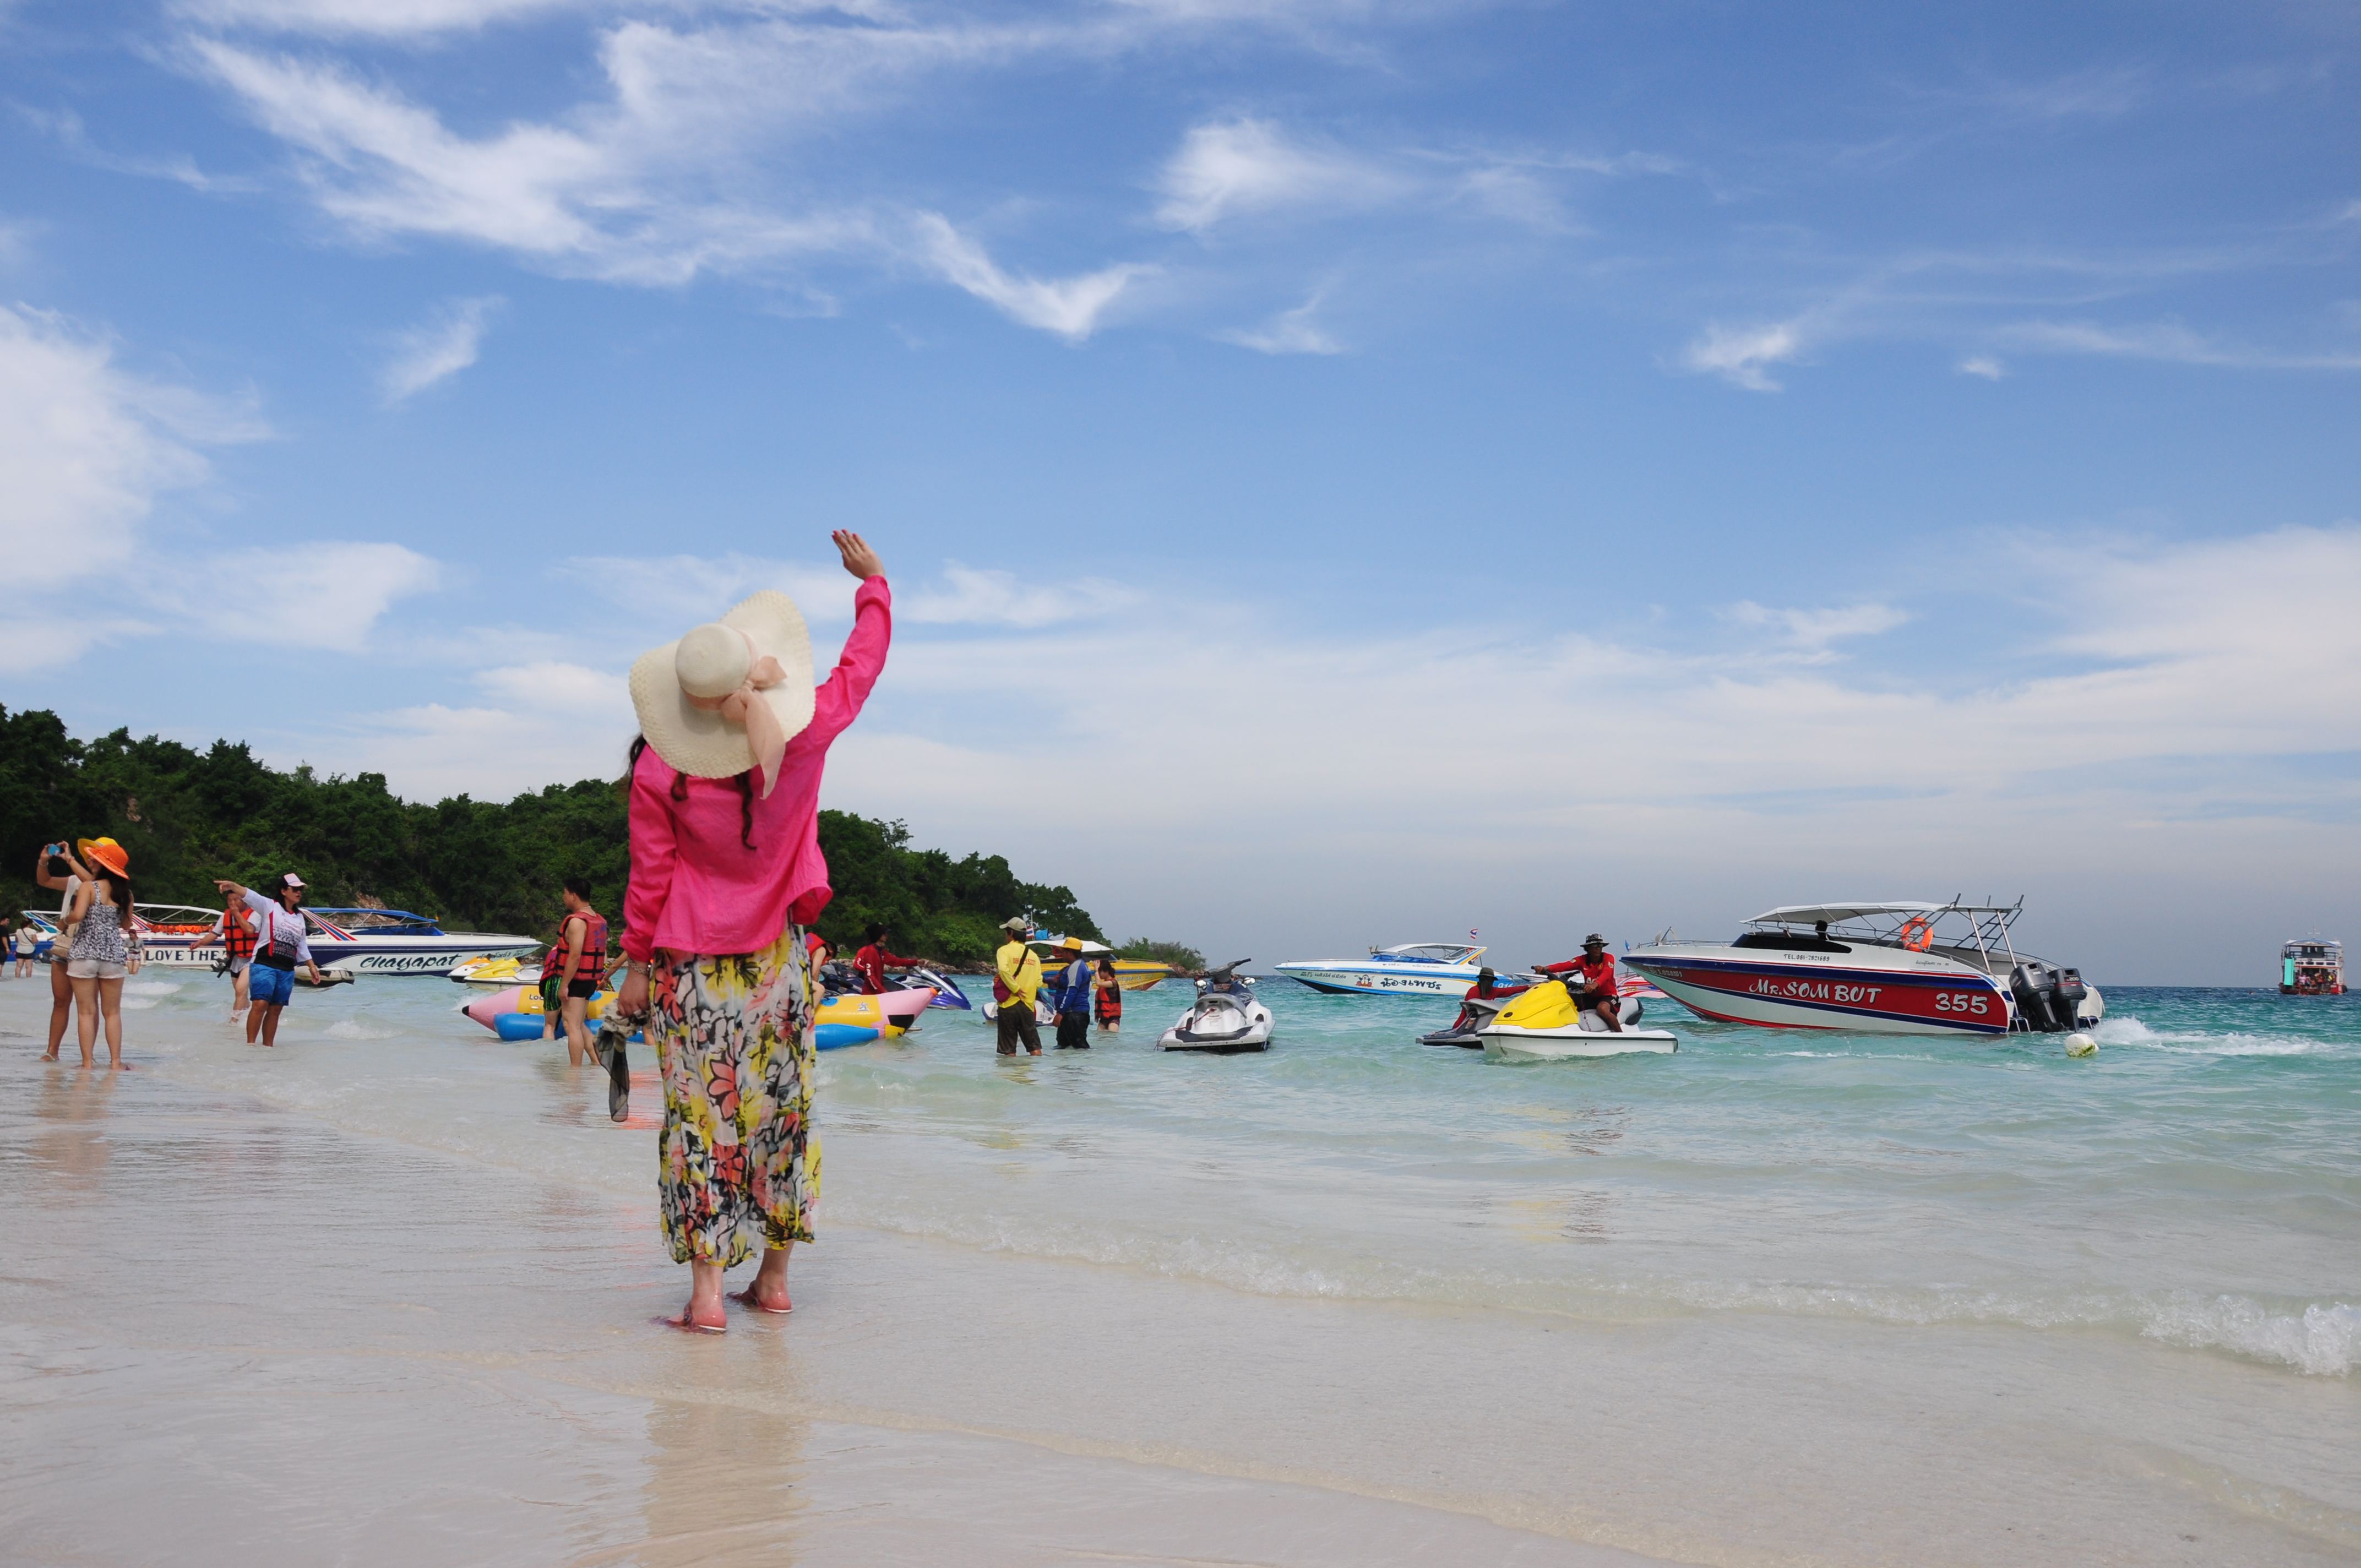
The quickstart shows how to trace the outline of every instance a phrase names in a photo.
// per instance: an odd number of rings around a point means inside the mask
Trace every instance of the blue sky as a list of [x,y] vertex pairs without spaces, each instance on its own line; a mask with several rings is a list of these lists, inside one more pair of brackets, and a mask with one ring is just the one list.
[[58,707],[76,729],[247,738],[273,761],[385,772],[405,793],[494,795],[611,769],[631,730],[620,675],[633,655],[762,585],[794,591],[829,643],[850,602],[825,534],[861,527],[886,557],[903,614],[888,681],[832,764],[829,804],[908,819],[921,843],[1007,850],[1026,874],[1069,881],[1108,925],[1276,959],[1480,927],[1522,962],[1587,930],[1716,932],[1775,902],[2026,891],[2043,945],[2123,981],[2268,979],[2275,942],[2314,927],[2358,937],[2361,278],[2361,17],[2337,5],[1898,7],[1095,0],[1027,7],[738,0],[18,0],[0,4],[0,536],[14,584],[0,702]]

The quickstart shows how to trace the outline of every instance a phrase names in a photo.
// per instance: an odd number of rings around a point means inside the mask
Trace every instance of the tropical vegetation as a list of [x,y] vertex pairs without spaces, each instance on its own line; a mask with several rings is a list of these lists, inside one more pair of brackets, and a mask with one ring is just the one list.
[[[309,765],[280,772],[256,760],[247,743],[217,740],[205,749],[121,729],[91,740],[75,740],[53,711],[0,709],[0,894],[8,909],[55,906],[31,880],[39,849],[50,840],[110,836],[126,846],[138,901],[218,905],[214,878],[266,885],[289,869],[303,876],[318,906],[392,905],[439,919],[451,928],[544,935],[555,926],[563,879],[587,877],[598,907],[619,915],[629,870],[625,801],[616,780],[583,780],[492,803],[460,795],[431,804],[401,800],[380,773],[320,777]],[[891,927],[895,950],[964,963],[987,958],[1001,920],[1022,914],[1045,928],[1105,939],[1068,887],[1021,881],[1003,856],[914,849],[906,824],[823,809],[818,827],[836,896],[818,925],[831,942],[854,943],[873,920]]]

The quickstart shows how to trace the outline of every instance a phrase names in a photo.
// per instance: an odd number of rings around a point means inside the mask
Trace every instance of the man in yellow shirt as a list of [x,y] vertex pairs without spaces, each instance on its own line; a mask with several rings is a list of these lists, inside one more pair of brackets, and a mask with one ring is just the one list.
[[1012,1056],[1020,1038],[1031,1056],[1040,1056],[1041,1048],[1035,1016],[1035,1007],[1042,978],[1040,959],[1027,944],[1034,927],[1023,917],[1013,917],[1002,924],[1009,938],[996,952],[994,993],[996,1005],[997,1053]]

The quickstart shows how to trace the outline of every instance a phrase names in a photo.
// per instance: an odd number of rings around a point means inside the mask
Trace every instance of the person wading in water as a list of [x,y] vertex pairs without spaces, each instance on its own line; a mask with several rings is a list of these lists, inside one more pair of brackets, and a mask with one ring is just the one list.
[[75,933],[71,919],[79,888],[92,877],[90,872],[71,853],[64,840],[46,845],[36,863],[35,881],[39,887],[60,894],[60,931],[51,942],[49,958],[52,997],[52,1006],[44,1060],[58,1060],[65,1031],[72,1016],[73,991],[67,972],[68,954]]
[[304,966],[314,987],[324,982],[310,951],[305,919],[299,910],[305,883],[291,871],[281,876],[277,902],[228,879],[214,883],[226,898],[241,901],[254,916],[257,942],[256,958],[248,972],[250,1003],[247,1022],[247,1043],[273,1047],[280,1015],[291,1000],[295,968]]
[[996,951],[994,982],[997,1054],[1013,1056],[1020,1040],[1030,1056],[1041,1055],[1035,1009],[1042,978],[1040,960],[1027,944],[1034,928],[1029,921],[1018,916],[1002,923],[1008,938]]
[[78,849],[93,872],[77,891],[68,921],[75,934],[65,964],[76,1001],[79,1047],[83,1069],[94,1066],[94,1042],[103,1015],[113,1069],[125,1069],[121,999],[126,975],[137,972],[141,953],[140,937],[135,922],[127,852],[111,839],[82,841]]
[[234,979],[234,999],[229,1016],[234,1022],[244,1017],[250,1003],[249,971],[257,946],[256,931],[252,920],[241,907],[225,908],[206,938],[219,932],[225,951],[221,968]]
[[778,592],[762,592],[634,663],[628,684],[642,729],[629,773],[631,874],[622,939],[628,971],[616,1003],[626,1019],[644,1014],[664,1086],[665,1113],[659,1142],[659,1209],[673,1258],[692,1267],[690,1299],[671,1326],[701,1332],[725,1332],[724,1271],[763,1251],[753,1284],[731,1298],[767,1313],[788,1312],[787,1262],[794,1242],[812,1240],[821,1149],[811,1129],[818,991],[806,932],[832,897],[816,829],[820,783],[829,746],[856,718],[883,670],[891,639],[891,596],[879,559],[857,532],[833,535],[845,569],[857,579],[853,627],[834,672],[815,692],[809,638],[795,603]]
[[1056,1042],[1059,1049],[1090,1049],[1088,1032],[1091,1019],[1093,972],[1090,963],[1082,954],[1082,938],[1071,937],[1062,939],[1058,951],[1067,961],[1059,970],[1056,981]]
[[586,878],[566,878],[562,894],[566,913],[561,921],[559,942],[544,962],[554,966],[563,983],[560,1003],[569,1064],[580,1067],[596,1059],[588,1025],[589,1003],[607,973],[608,922],[589,904],[590,886]]

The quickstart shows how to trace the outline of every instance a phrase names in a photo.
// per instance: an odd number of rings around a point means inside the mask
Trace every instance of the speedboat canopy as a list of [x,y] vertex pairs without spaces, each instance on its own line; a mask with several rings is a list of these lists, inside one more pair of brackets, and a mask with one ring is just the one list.
[[1400,961],[1453,965],[1467,963],[1486,950],[1483,947],[1455,943],[1410,943],[1383,948],[1372,947],[1368,951],[1372,959]]

